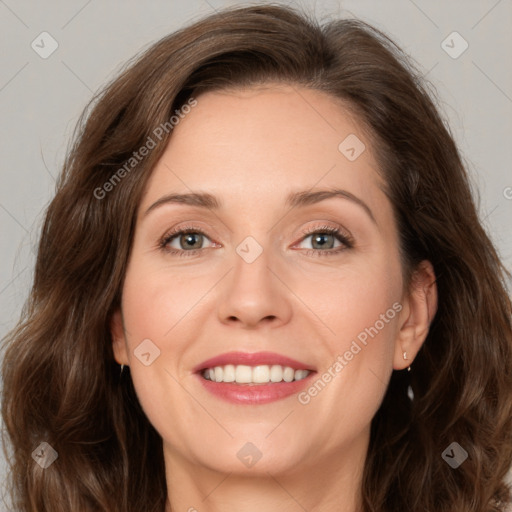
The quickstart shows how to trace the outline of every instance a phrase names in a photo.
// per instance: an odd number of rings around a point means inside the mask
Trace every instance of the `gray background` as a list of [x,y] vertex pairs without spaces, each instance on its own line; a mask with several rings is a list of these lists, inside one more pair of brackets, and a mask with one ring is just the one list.
[[[14,326],[31,283],[37,238],[44,210],[54,191],[55,178],[59,171],[71,133],[80,113],[97,88],[114,76],[123,62],[164,35],[224,6],[251,2],[214,0],[172,1],[55,0],[43,2],[22,0],[0,0],[0,33],[2,50],[0,65],[1,156],[0,221],[0,337]],[[512,0],[396,0],[305,1],[285,2],[306,6],[319,17],[359,17],[386,32],[416,61],[435,87],[441,100],[440,108],[448,120],[480,196],[480,215],[508,268],[512,269],[512,237],[510,227],[512,216],[512,145],[510,139],[512,132]],[[59,43],[57,50],[44,60],[30,45],[45,30]],[[470,45],[458,58],[451,58],[441,44],[454,30]],[[459,52],[463,41],[448,38],[451,52]],[[5,480],[5,463],[0,455],[0,483]]]

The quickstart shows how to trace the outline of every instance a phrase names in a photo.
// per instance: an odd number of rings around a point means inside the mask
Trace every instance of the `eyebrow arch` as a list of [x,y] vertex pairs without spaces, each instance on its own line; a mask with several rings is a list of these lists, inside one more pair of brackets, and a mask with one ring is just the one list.
[[375,225],[376,221],[372,211],[366,203],[358,197],[350,192],[342,189],[335,189],[312,191],[300,191],[291,193],[287,198],[286,204],[293,208],[303,206],[314,204],[335,197],[349,200],[363,208]]
[[221,208],[222,204],[216,197],[208,193],[204,193],[192,192],[193,193],[179,194],[174,193],[166,195],[160,198],[149,207],[144,213],[144,217],[148,215],[153,210],[164,204],[183,204],[200,207],[213,210],[217,210]]
[[[286,205],[291,208],[306,206],[320,202],[335,197],[347,199],[363,208],[375,225],[376,221],[372,211],[366,203],[358,197],[350,192],[342,189],[329,189],[325,190],[309,191],[311,190],[293,192],[288,195],[286,201]],[[214,210],[219,210],[222,206],[222,202],[216,197],[209,193],[191,192],[192,193],[178,194],[174,193],[166,195],[160,198],[149,207],[144,214],[144,218],[153,210],[164,204],[184,204]]]

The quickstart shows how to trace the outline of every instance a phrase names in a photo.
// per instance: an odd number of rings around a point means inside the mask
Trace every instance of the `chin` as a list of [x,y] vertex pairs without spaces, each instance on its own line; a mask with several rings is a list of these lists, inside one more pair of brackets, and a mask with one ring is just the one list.
[[204,447],[197,455],[196,463],[210,470],[223,473],[268,477],[268,473],[273,475],[292,471],[302,462],[304,454],[300,454],[300,447],[295,447],[289,444],[283,446],[282,442],[272,443],[261,441],[236,438],[222,445]]

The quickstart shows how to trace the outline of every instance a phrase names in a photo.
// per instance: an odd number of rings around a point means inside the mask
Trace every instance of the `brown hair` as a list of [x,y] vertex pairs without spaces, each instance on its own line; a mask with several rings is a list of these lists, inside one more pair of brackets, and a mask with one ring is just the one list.
[[[321,24],[308,15],[285,7],[267,5],[225,9],[161,39],[127,67],[93,99],[81,117],[41,233],[33,286],[18,326],[5,339],[2,416],[12,449],[10,481],[13,506],[19,511],[164,511],[167,492],[161,439],[141,409],[127,368],[121,375],[113,356],[109,325],[112,312],[118,307],[133,234],[135,215],[146,181],[172,133],[168,132],[145,159],[123,174],[103,199],[96,194],[170,116],[188,100],[204,91],[277,82],[298,85],[328,93],[348,105],[368,130],[395,214],[401,238],[404,274],[409,277],[419,260],[430,259],[437,275],[439,308],[411,373],[394,371],[382,405],[374,418],[361,492],[364,512],[428,511],[479,512],[500,511],[511,498],[504,478],[512,463],[512,345],[511,304],[504,285],[507,274],[477,216],[468,178],[450,131],[440,116],[424,80],[404,53],[383,33],[356,19],[334,20]],[[470,456],[456,471],[441,458],[442,451],[455,440]],[[58,452],[58,459],[44,471],[30,456],[43,440]],[[409,384],[415,394],[412,403],[406,395]]]

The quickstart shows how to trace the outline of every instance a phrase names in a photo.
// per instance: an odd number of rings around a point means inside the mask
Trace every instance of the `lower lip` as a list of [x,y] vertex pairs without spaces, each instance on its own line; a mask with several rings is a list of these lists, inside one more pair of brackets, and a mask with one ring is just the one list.
[[298,393],[309,384],[311,378],[316,372],[312,372],[305,378],[298,381],[263,384],[246,384],[220,383],[205,379],[199,373],[197,375],[206,390],[224,400],[231,403],[252,405],[257,404],[264,404],[276,401]]

